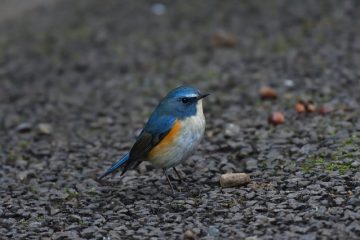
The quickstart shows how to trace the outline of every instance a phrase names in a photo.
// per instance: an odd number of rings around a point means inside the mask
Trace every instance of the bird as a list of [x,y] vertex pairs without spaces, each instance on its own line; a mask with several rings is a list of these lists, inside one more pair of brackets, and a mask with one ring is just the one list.
[[170,91],[160,102],[152,113],[130,150],[102,174],[98,177],[98,181],[120,169],[122,176],[127,170],[135,168],[144,161],[148,161],[157,168],[161,168],[173,193],[176,193],[168,176],[168,170],[172,168],[182,183],[183,181],[180,175],[175,167],[187,159],[193,154],[203,137],[205,130],[205,119],[203,111],[203,99],[210,94],[201,94],[198,89],[190,86],[180,86]]

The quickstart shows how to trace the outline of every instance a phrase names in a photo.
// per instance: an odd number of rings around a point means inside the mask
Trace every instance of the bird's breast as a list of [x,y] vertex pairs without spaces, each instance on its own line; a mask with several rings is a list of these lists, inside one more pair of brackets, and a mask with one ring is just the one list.
[[149,152],[148,159],[151,162],[156,166],[163,168],[168,168],[176,165],[187,158],[193,153],[200,142],[203,136],[205,129],[205,120],[202,109],[201,105],[201,111],[197,111],[196,115],[182,119],[177,120],[174,125],[170,131],[161,141],[158,145],[157,145]]
[[172,128],[162,140],[149,152],[148,157],[150,160],[153,159],[157,158],[158,156],[163,155],[173,146],[175,142],[178,138],[181,133],[182,125],[180,122],[181,121],[176,120]]

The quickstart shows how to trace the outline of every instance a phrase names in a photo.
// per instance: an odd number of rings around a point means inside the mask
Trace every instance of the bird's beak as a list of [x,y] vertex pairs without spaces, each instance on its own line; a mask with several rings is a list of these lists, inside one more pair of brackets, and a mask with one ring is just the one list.
[[197,100],[199,100],[208,96],[209,95],[211,95],[207,93],[205,94],[200,94],[197,98]]

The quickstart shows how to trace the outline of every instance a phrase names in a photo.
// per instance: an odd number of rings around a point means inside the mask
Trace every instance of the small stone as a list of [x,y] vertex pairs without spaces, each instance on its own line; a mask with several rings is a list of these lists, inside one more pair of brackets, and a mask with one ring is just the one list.
[[325,115],[333,111],[334,110],[330,107],[326,106],[322,106],[318,109],[320,110],[318,110],[321,115]]
[[186,230],[184,234],[184,239],[187,240],[196,240],[197,238],[196,234],[192,231],[190,230]]
[[295,86],[293,85],[295,85],[293,80],[289,79],[285,79],[287,80],[284,80],[284,84],[285,86],[290,88],[293,87]]
[[22,171],[17,174],[17,178],[21,181],[22,181],[35,177],[35,173],[33,171],[29,170],[24,170],[26,171]]
[[237,41],[235,35],[232,34],[223,30],[218,30],[220,31],[215,32],[212,37],[211,40],[213,46],[216,47],[225,47],[230,48],[235,47]]
[[304,147],[303,145],[299,151],[300,153],[304,154],[308,154],[315,149],[315,146],[310,144],[305,144]]
[[25,133],[31,131],[32,127],[33,126],[29,123],[25,122],[26,123],[22,123],[17,126],[16,129],[18,132]]
[[277,97],[277,93],[273,88],[269,87],[263,87],[261,88],[260,88],[259,92],[260,98],[264,100],[269,99],[276,99]]
[[229,123],[225,125],[225,136],[231,137],[234,136],[238,135],[240,131],[240,127],[238,125],[231,123]]
[[314,112],[318,109],[317,108],[314,102],[312,101],[308,101],[305,106],[306,107],[306,111],[310,113]]
[[355,168],[356,168],[360,166],[360,161],[359,160],[355,160],[355,161],[351,163],[351,166]]
[[294,108],[297,113],[301,113],[305,112],[306,109],[305,106],[304,102],[300,100],[301,101],[299,101],[295,104]]
[[38,128],[39,132],[46,135],[50,135],[52,133],[53,129],[51,124],[45,123],[40,123],[39,125],[38,123]]
[[256,195],[254,191],[251,192],[245,195],[246,199],[249,200],[253,199],[255,196]]
[[253,171],[257,169],[258,167],[257,168],[258,164],[258,161],[256,159],[250,158],[251,159],[247,159],[245,163],[246,170],[251,171]]
[[96,227],[88,227],[81,231],[81,236],[82,236],[88,239],[91,238],[93,238],[95,233],[98,232],[98,228]]
[[167,9],[166,10],[166,6],[164,4],[160,3],[156,3],[151,6],[151,11],[156,15],[160,16],[165,14]]
[[221,187],[225,188],[228,187],[241,186],[246,185],[251,181],[249,175],[245,173],[227,173],[229,174],[225,174],[221,175],[220,179],[220,183]]
[[48,208],[47,208],[50,215],[53,216],[60,212],[60,209],[49,206]]
[[215,237],[217,237],[220,233],[220,232],[217,226],[211,225],[213,226],[209,226],[209,229],[208,227],[207,232],[208,236]]
[[283,124],[285,122],[285,118],[283,114],[284,113],[279,112],[275,112],[271,114],[268,119],[269,124],[276,125]]
[[338,205],[342,205],[345,200],[342,198],[338,197],[334,199],[334,202]]
[[69,216],[69,220],[72,222],[80,222],[81,221],[81,217],[78,215],[72,214]]
[[245,240],[256,240],[259,238],[256,236],[249,236],[251,237],[246,237]]
[[91,127],[97,129],[95,128],[100,128],[105,127],[109,125],[113,124],[114,120],[110,117],[108,117],[104,116],[99,118],[95,121],[90,124]]
[[76,231],[72,230],[71,231],[59,232],[57,232],[52,235],[52,239],[56,240],[65,239],[78,239],[79,237],[78,233]]
[[29,225],[29,228],[37,228],[41,227],[42,223],[40,222],[33,222],[29,223],[28,227]]

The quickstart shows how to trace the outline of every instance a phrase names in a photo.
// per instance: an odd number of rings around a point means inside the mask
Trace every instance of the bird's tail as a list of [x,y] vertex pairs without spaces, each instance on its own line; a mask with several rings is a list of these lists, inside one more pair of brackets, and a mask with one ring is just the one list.
[[112,173],[122,166],[123,166],[123,164],[127,162],[129,159],[129,153],[125,155],[119,160],[115,163],[104,173],[100,176],[99,175],[98,180],[100,180],[106,176]]

